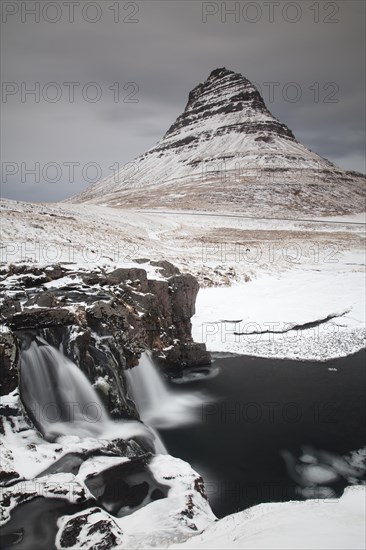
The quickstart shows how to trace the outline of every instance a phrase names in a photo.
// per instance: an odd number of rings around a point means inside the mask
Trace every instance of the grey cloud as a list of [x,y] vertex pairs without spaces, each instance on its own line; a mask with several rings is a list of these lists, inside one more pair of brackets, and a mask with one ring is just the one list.
[[[2,104],[3,124],[3,161],[35,163],[78,161],[82,164],[91,160],[99,163],[107,176],[109,166],[118,161],[122,166],[155,144],[185,107],[189,91],[205,79],[214,68],[224,66],[241,73],[254,82],[280,82],[279,91],[289,82],[296,82],[302,89],[302,99],[296,103],[287,102],[277,90],[274,102],[269,103],[267,89],[262,91],[269,110],[293,130],[298,139],[313,150],[346,168],[363,169],[364,127],[364,22],[365,6],[363,2],[339,1],[339,24],[313,23],[309,3],[299,2],[304,15],[298,23],[288,24],[278,16],[272,24],[263,16],[259,23],[233,22],[222,23],[217,15],[204,24],[201,19],[202,4],[198,1],[139,1],[139,24],[115,24],[104,7],[114,2],[103,1],[105,15],[99,23],[89,24],[77,18],[74,24],[22,23],[13,18],[3,25],[2,81],[28,82],[80,82],[81,87],[88,82],[97,82],[103,90],[103,98],[97,103],[88,103],[77,94],[74,105],[62,100],[53,104],[42,101],[37,104],[30,100],[23,104],[15,97]],[[80,177],[72,184],[64,175],[59,183],[23,183],[15,178],[2,185],[3,196],[24,200],[57,200],[80,191],[89,184]],[[114,103],[110,86],[114,83],[137,82],[139,103]],[[316,81],[321,86],[328,82],[336,82],[340,89],[338,103],[315,103],[310,87]]]

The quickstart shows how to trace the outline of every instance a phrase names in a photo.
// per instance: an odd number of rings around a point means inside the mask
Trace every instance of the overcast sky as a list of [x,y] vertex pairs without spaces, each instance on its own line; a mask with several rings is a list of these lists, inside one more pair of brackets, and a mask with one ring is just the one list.
[[[260,86],[265,102],[274,115],[287,124],[302,143],[344,168],[364,171],[365,125],[365,27],[365,3],[361,1],[313,2],[201,2],[196,0],[119,2],[105,0],[98,2],[36,2],[3,2],[2,25],[2,196],[29,201],[52,201],[66,198],[86,188],[99,174],[106,177],[117,164],[121,167],[155,144],[185,107],[189,91],[208,76],[213,69],[224,66],[242,74]],[[39,22],[29,13],[25,10],[40,9]],[[39,98],[25,92],[39,85]],[[274,83],[272,99],[269,94],[270,82]],[[36,175],[27,172],[36,166]],[[237,8],[236,15],[227,12]],[[101,98],[94,102],[97,93]]]

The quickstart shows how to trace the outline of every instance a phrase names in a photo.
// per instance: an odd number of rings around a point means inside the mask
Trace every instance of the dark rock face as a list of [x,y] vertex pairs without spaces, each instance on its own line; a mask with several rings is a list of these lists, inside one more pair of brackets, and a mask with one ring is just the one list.
[[[210,118],[216,115],[223,115],[251,111],[272,117],[260,94],[250,81],[241,75],[224,68],[220,68],[213,71],[205,81],[199,84],[190,92],[187,105],[184,111],[167,131],[164,138],[178,134],[182,128],[196,125],[197,119],[202,120]],[[278,134],[291,141],[295,139],[290,129],[275,119],[254,124],[251,120],[243,124],[229,125],[218,128],[213,132],[229,133],[233,130],[242,133],[255,133],[260,130],[268,134]],[[180,140],[172,142],[166,147],[162,147],[161,150],[180,147],[189,143],[184,143]]]
[[0,333],[0,395],[5,395],[13,391],[17,387],[18,381],[19,352],[17,340],[10,330],[1,330]]
[[[153,262],[157,274],[155,278],[148,278],[146,270],[139,267],[117,269],[111,273],[78,271],[72,272],[58,266],[43,269],[29,266],[14,266],[3,278],[3,292],[6,306],[2,311],[2,322],[7,328],[0,335],[0,345],[2,381],[2,392],[7,393],[16,387],[18,367],[18,340],[25,346],[38,335],[57,348],[63,350],[64,354],[81,368],[96,388],[110,414],[115,417],[138,418],[138,413],[128,394],[124,371],[135,366],[143,350],[150,349],[161,366],[171,369],[210,363],[210,358],[204,345],[193,343],[191,335],[191,318],[195,311],[195,302],[199,286],[193,276],[180,273],[178,269],[168,262]],[[57,279],[57,284],[43,285]],[[36,285],[30,286],[30,280],[35,280]]]
[[13,330],[17,331],[38,328],[43,328],[65,326],[74,324],[75,320],[73,313],[66,309],[53,307],[55,308],[29,309],[24,309],[23,311],[10,316],[8,324]]

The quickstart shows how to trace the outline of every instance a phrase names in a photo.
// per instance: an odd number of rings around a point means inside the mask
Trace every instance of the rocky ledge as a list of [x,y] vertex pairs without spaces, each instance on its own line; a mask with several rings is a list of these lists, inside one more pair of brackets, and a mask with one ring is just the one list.
[[64,265],[37,266],[24,264],[9,265],[1,271],[0,373],[1,377],[0,419],[0,453],[1,457],[0,488],[2,499],[0,518],[0,538],[6,547],[18,546],[46,550],[53,548],[140,548],[146,546],[165,546],[172,541],[181,542],[205,529],[215,518],[208,503],[202,478],[185,462],[165,454],[153,454],[143,438],[132,435],[123,439],[122,431],[110,438],[103,432],[103,439],[70,435],[45,441],[25,408],[19,388],[20,350],[33,340],[42,339],[59,349],[83,371],[98,392],[113,418],[138,419],[139,414],[127,390],[125,371],[136,365],[143,351],[150,350],[163,369],[180,370],[187,366],[209,363],[210,357],[204,345],[194,343],[191,336],[191,318],[194,313],[198,284],[192,275],[181,274],[172,264],[141,259],[113,271],[72,269]]
[[112,417],[137,417],[135,406],[128,397],[124,372],[137,364],[142,352],[149,349],[162,368],[178,371],[186,366],[202,365],[210,362],[210,357],[204,344],[193,343],[191,332],[191,318],[195,311],[195,302],[199,287],[194,277],[188,274],[181,274],[178,269],[167,261],[157,262],[142,259],[110,272],[99,270],[90,271],[69,269],[65,266],[55,265],[40,267],[25,264],[8,266],[2,270],[1,291],[2,308],[0,337],[1,381],[1,395],[8,394],[18,386],[19,345],[39,335],[62,352],[80,367],[97,390]]

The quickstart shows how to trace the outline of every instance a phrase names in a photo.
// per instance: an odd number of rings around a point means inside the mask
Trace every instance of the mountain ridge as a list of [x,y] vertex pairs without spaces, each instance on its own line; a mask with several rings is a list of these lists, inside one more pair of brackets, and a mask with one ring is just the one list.
[[289,209],[304,213],[313,209],[315,213],[336,214],[360,212],[360,202],[365,199],[365,177],[355,172],[342,170],[328,160],[318,155],[301,144],[290,129],[271,114],[258,90],[246,77],[222,67],[212,71],[206,80],[200,83],[191,90],[184,110],[156,144],[130,163],[132,175],[125,168],[93,185],[80,194],[65,201],[76,203],[90,202],[121,208],[168,208],[236,211],[243,208],[247,212],[280,213]]

